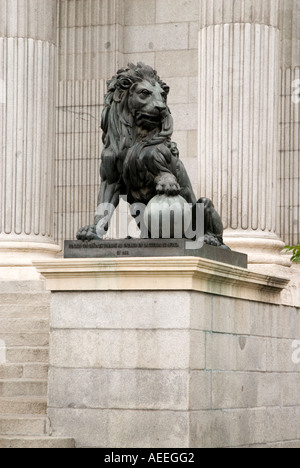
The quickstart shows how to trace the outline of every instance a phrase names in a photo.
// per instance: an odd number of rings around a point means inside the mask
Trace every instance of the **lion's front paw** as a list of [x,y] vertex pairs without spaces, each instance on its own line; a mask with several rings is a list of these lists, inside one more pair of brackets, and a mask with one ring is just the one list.
[[218,247],[221,247],[222,245],[222,244],[218,238],[218,237],[213,234],[205,234],[204,239],[204,243],[210,245]]
[[90,225],[82,227],[77,233],[76,236],[78,240],[87,241],[85,240],[89,241],[99,239],[96,232],[96,225],[92,224],[94,225]]
[[167,173],[157,177],[155,180],[156,186],[156,190],[159,195],[164,194],[174,196],[174,195],[178,195],[181,189],[181,188],[177,181],[176,177],[172,174]]

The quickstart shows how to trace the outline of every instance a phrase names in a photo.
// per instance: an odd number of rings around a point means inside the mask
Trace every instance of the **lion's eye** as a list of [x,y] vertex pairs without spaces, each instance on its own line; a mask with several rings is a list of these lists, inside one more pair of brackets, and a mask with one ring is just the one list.
[[140,94],[141,96],[145,98],[150,96],[152,93],[149,91],[145,89],[141,91]]
[[165,100],[167,99],[167,94],[164,92],[162,92],[161,95],[164,101]]

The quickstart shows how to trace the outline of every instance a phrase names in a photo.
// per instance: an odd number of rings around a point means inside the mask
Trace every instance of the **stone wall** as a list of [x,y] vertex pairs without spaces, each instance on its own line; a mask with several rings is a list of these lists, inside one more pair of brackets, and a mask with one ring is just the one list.
[[300,310],[296,308],[189,291],[142,291],[102,291],[86,292],[57,292],[52,294],[49,390],[49,404],[48,411],[54,435],[74,437],[78,447],[232,447],[252,446],[273,447],[300,447],[300,364],[293,364],[292,357],[294,352],[293,343],[300,335]]

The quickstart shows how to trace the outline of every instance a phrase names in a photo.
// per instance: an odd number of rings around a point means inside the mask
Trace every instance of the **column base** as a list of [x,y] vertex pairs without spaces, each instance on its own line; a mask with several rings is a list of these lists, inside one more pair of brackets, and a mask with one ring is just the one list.
[[52,243],[19,242],[0,242],[0,278],[2,281],[25,280],[36,280],[40,279],[40,275],[32,264],[33,261],[45,261],[55,259],[57,255],[62,249],[57,245]]
[[224,234],[224,241],[232,250],[243,253],[248,254],[248,264],[259,265],[278,265],[286,267],[291,267],[290,257],[283,252],[285,245],[276,235],[272,236],[261,233],[256,236],[255,234],[242,231],[237,231],[227,230]]

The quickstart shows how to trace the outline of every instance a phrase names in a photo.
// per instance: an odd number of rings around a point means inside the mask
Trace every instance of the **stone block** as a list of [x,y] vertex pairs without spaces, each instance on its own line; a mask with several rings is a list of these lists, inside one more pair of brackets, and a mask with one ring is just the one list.
[[[262,407],[270,407],[291,406],[288,404],[284,405],[283,401],[285,392],[290,379],[288,374],[282,373],[283,374],[273,373],[258,373],[257,376],[257,388],[254,387],[254,391],[257,391],[257,405],[255,406]],[[288,398],[286,398],[286,402],[288,402]],[[300,401],[298,398],[298,404]]]
[[190,377],[190,410],[196,410],[211,409],[211,372],[192,371]]
[[229,409],[238,408],[257,407],[257,373],[220,372],[212,372],[212,409]]
[[41,415],[45,415],[47,410],[47,402],[46,397],[40,398],[42,397],[22,397],[17,397],[6,398],[0,397],[0,414],[12,414],[16,415],[18,414],[37,415],[37,414]]
[[297,338],[297,320],[298,314],[297,309],[290,307],[285,307],[274,305],[255,302],[243,301],[238,299],[234,300],[218,297],[213,297],[213,331],[218,331],[235,334],[248,334],[253,336]]
[[[198,159],[198,132],[195,130],[189,130],[188,133],[188,158],[193,160],[196,156]],[[190,97],[189,102],[194,102],[197,100]],[[190,83],[195,79],[191,78],[189,79]],[[189,87],[190,92],[191,94],[191,83]],[[190,178],[194,176],[190,173],[189,172]],[[198,176],[198,170],[197,172],[197,178]],[[196,91],[197,93],[197,88]],[[199,165],[199,160],[198,163]]]
[[212,409],[219,409],[248,408],[275,406],[281,406],[285,375],[275,374],[267,374],[259,372],[212,372]]
[[176,22],[183,21],[181,22],[190,21],[195,21],[195,18],[198,18],[199,12],[199,0],[156,0],[156,23],[165,23]]
[[49,346],[49,333],[45,334],[33,333],[11,333],[9,334],[1,334],[1,338],[5,343],[7,347],[15,347],[19,346],[24,347],[36,347],[34,346],[40,347]]
[[45,417],[34,417],[22,416],[18,415],[17,417],[0,415],[0,434],[5,435],[41,435],[45,434]]
[[187,410],[189,405],[189,371],[161,370],[99,369],[67,369],[51,368],[49,372],[49,406],[59,408],[89,408],[94,409],[173,410]]
[[211,331],[211,307],[212,299],[210,295],[206,294],[192,293],[191,296],[191,321],[190,325],[192,329],[207,331]]
[[47,380],[48,378],[48,364],[38,363],[25,363],[23,366],[23,378],[26,379],[30,379]]
[[198,49],[199,41],[199,22],[197,21],[193,21],[189,23],[189,49]]
[[[177,24],[142,26],[128,26],[124,28],[124,53],[133,53],[149,51],[155,51],[184,50],[188,49],[189,33],[188,23],[177,23]],[[159,76],[173,76],[169,74],[163,74],[159,68]]]
[[48,348],[38,347],[17,347],[15,348],[7,348],[6,358],[8,363],[21,363],[36,362],[34,363],[40,362],[44,363],[48,362],[49,352]]
[[14,379],[21,378],[23,373],[23,369],[22,365],[10,364],[12,365],[0,365],[0,379]]
[[279,375],[282,376],[281,388],[282,390],[282,406],[291,406],[300,407],[300,373],[283,373]]
[[30,396],[46,396],[47,392],[47,381],[41,381],[19,380],[2,380],[0,383],[0,397],[7,397]]
[[267,370],[270,372],[285,372],[300,373],[300,364],[294,363],[293,360],[293,354],[295,350],[292,345],[294,340],[269,338],[267,341]]
[[181,130],[196,130],[198,125],[198,108],[197,103],[193,103],[189,104],[178,104],[172,105],[172,113],[174,120],[174,128],[177,128]]
[[124,5],[124,22],[125,26],[130,25],[144,25],[148,24],[152,25],[155,24],[155,14],[156,0],[125,0]]
[[180,329],[189,327],[190,320],[189,315],[190,293],[186,292],[161,292],[157,295],[151,291],[144,291],[142,303],[140,293],[135,291],[103,292],[99,292],[57,293],[52,294],[51,307],[51,327],[56,328],[74,328],[91,329],[95,328],[112,329]]
[[155,52],[153,51],[143,51],[145,52],[131,53],[124,54],[124,61],[123,66],[127,65],[128,63],[132,63],[136,64],[141,61],[142,62],[152,67],[153,68],[155,68]]
[[189,429],[189,415],[185,412],[175,411],[135,411],[113,410],[94,410],[49,408],[48,413],[53,429],[53,436],[62,436],[66,434],[76,440],[76,445],[78,448],[87,447],[105,448],[109,447],[114,448],[165,448],[188,447]]
[[266,339],[246,336],[239,336],[213,333],[206,335],[206,369],[219,370],[252,371],[266,371],[266,356],[267,352],[266,347]]
[[[190,343],[189,332],[184,330],[124,330],[53,330],[50,340],[50,365],[58,367],[101,367],[106,368],[183,369],[189,368],[190,362]],[[192,363],[196,366],[200,366],[201,355],[198,359],[194,358]],[[201,346],[201,340],[198,340],[197,346]]]
[[294,408],[256,408],[254,409],[228,410],[226,411],[196,411],[191,414],[191,447],[212,448],[234,448],[245,445],[258,444],[265,444],[269,442],[276,442],[280,440],[294,440],[298,438],[299,421],[296,412]]
[[189,77],[198,75],[198,52],[195,50],[190,50],[180,50],[156,51],[155,69],[159,70],[160,76],[179,77]]
[[246,301],[232,300],[226,298],[213,296],[212,301],[212,312],[213,310],[212,319],[212,330],[216,332],[232,334],[249,334],[251,326],[250,306],[253,305]]
[[177,77],[171,78],[163,77],[164,81],[170,86],[170,93],[168,97],[168,104],[173,107],[174,104],[185,104],[189,102],[188,95],[189,89],[189,85],[188,78],[186,77]]
[[[197,186],[198,180],[198,174],[199,162],[197,158],[189,157],[183,161],[188,174],[189,174],[190,179],[192,186]],[[195,193],[197,194],[196,190]]]
[[201,332],[202,331],[191,330],[190,335],[190,348],[189,352],[190,356],[190,360],[189,365],[190,369],[200,370],[205,369],[206,357],[206,337],[205,333]]
[[188,132],[186,131],[176,130],[178,131],[174,131],[172,139],[176,142],[180,153],[180,159],[182,159],[184,164],[188,158],[188,142],[187,138],[188,136]]
[[33,317],[38,317],[44,319],[49,317],[49,305],[40,305],[34,304],[36,305],[18,304],[17,305],[11,304],[6,305],[0,305],[0,319],[20,318]]
[[196,411],[191,414],[191,437],[190,446],[196,448],[218,448],[233,447],[247,443],[264,442],[264,437],[263,410],[231,410],[227,411]]
[[43,306],[49,306],[50,298],[50,293],[42,293],[4,293],[0,294],[0,300],[2,306],[7,305],[24,305],[38,306],[36,305]]
[[75,443],[74,439],[63,438],[45,437],[38,436],[34,437],[26,436],[28,437],[7,437],[1,436],[0,441],[0,448],[10,449],[14,448],[21,449],[31,449],[35,448],[42,449],[71,449],[75,448]]

